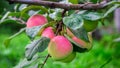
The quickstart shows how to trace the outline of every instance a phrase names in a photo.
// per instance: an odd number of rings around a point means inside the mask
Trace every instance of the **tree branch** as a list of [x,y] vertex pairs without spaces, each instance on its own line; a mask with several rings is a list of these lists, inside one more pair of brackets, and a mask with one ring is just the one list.
[[36,0],[9,0],[10,3],[18,3],[27,4],[38,5],[45,6],[53,8],[60,8],[69,10],[70,9],[78,10],[79,9],[89,10],[93,9],[93,10],[97,9],[101,9],[107,6],[106,3],[107,5],[108,0],[103,0],[102,2],[95,4],[91,3],[79,4],[65,4],[57,2],[44,1]]

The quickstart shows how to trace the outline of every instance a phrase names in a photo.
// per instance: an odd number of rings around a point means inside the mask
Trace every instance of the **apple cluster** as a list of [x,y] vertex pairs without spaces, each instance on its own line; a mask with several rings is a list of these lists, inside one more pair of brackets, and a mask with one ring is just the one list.
[[[52,58],[54,60],[64,62],[70,62],[75,58],[76,54],[77,53],[73,50],[73,46],[72,44],[66,37],[62,35],[57,35],[56,37],[54,30],[53,30],[54,28],[50,26],[48,27],[47,27],[43,30],[41,35],[42,37],[46,37],[50,39],[50,41],[48,45],[48,52]],[[32,16],[28,19],[28,20],[26,24],[27,26],[27,28],[29,28],[37,26],[41,26],[47,23],[48,22],[46,17],[42,16],[44,15],[37,14]],[[84,41],[78,38],[67,28],[66,31],[67,35],[75,42],[80,45],[80,46],[85,47],[89,44]]]

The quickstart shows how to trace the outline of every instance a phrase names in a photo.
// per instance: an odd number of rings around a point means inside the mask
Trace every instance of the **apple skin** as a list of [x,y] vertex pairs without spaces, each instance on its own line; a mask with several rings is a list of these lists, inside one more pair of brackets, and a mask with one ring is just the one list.
[[69,55],[69,56],[64,59],[60,60],[61,62],[68,63],[72,61],[76,56],[76,52],[73,52],[73,53]]
[[43,25],[47,23],[48,22],[46,18],[47,17],[42,16],[44,15],[37,14],[32,16],[27,20],[26,26],[27,24],[27,28],[31,28],[31,27]]
[[58,61],[63,59],[69,56],[73,51],[73,47],[71,43],[70,43],[68,39],[63,36],[59,36],[61,35],[57,36],[51,39],[51,40],[48,46],[48,52],[53,59],[54,60]]
[[51,39],[55,37],[54,31],[53,31],[52,27],[48,27],[43,30],[45,31],[43,31],[41,36],[44,37],[50,38]]

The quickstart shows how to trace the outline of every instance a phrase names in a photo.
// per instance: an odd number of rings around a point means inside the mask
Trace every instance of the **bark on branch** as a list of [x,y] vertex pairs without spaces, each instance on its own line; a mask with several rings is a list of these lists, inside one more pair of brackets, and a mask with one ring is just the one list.
[[107,0],[103,0],[102,2],[95,4],[91,3],[79,4],[65,4],[57,2],[44,1],[38,0],[9,0],[9,2],[16,3],[28,4],[37,5],[45,6],[53,8],[60,8],[68,10],[71,9],[75,10],[82,9],[86,10],[90,10],[94,9],[92,10],[101,9],[107,6],[108,5],[106,5],[108,1]]

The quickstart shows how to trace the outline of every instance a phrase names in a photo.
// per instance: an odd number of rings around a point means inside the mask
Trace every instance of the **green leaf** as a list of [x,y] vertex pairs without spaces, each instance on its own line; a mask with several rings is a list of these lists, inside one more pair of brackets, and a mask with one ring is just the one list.
[[0,5],[0,14],[4,12],[4,9],[8,7],[9,5],[6,0],[1,0]]
[[28,20],[29,16],[30,17],[27,13],[23,13],[25,14],[21,17],[20,17],[22,12],[11,12],[10,11],[9,16],[20,18],[22,18],[24,20]]
[[65,35],[66,38],[71,42],[73,46],[73,50],[76,52],[81,52],[79,53],[87,51],[88,49],[83,47],[72,40],[69,36]]
[[49,17],[55,20],[60,21],[62,18],[62,10],[57,8],[57,9],[54,10],[54,12],[49,14]]
[[9,47],[8,46],[10,43],[11,39],[9,38],[5,40],[4,41],[3,43],[5,47]]
[[26,28],[26,32],[28,36],[28,38],[29,36],[32,41],[34,39],[37,34],[38,36],[38,33],[41,33],[39,32],[43,30],[43,26],[37,26],[30,28]]
[[87,34],[87,32],[83,27],[83,20],[79,14],[74,14],[68,17],[64,17],[63,19],[63,23],[69,28],[70,28],[70,29],[75,36],[83,40],[88,41],[89,41]]
[[1,20],[0,24],[7,23],[16,23],[17,21],[9,19],[6,19],[2,21]]
[[82,27],[83,25],[83,20],[80,15],[76,14],[72,14],[72,15],[68,17],[64,17],[63,19],[63,23],[68,27],[71,29],[76,30]]
[[50,40],[51,39],[44,37],[39,38],[41,39],[35,40],[26,46],[26,48],[25,55],[28,60],[31,60],[34,55],[38,52],[43,52],[47,47]]
[[[24,59],[20,60],[20,62],[14,68],[35,68],[33,66],[36,66],[36,63],[37,65],[39,64],[39,59],[41,59],[41,57],[37,54],[32,59],[31,61],[28,61],[25,57]],[[32,66],[32,67],[31,67]]]
[[102,18],[102,14],[97,12],[94,12],[89,11],[85,12],[83,15],[82,13],[82,18],[84,18],[86,20],[94,21],[98,20]]
[[119,4],[116,4],[108,10],[104,15],[103,18],[107,16],[117,8],[120,6]]
[[2,14],[4,14],[8,11],[14,11],[14,8],[15,4],[8,4],[10,3],[6,1],[8,0],[0,0],[0,14],[4,13]]
[[89,41],[88,37],[87,32],[84,27],[81,27],[81,28],[74,30],[70,29],[73,34],[80,39],[85,40],[83,41],[89,42]]
[[100,0],[88,0],[93,3],[97,3],[98,1],[98,3],[102,1]]
[[106,4],[107,6],[110,5],[120,4],[120,2],[118,1],[111,1]]
[[8,16],[10,12],[8,11],[9,12],[5,12],[7,13],[3,15],[0,21],[1,22],[5,20]]
[[21,11],[21,17],[25,15],[23,14],[26,13],[31,10],[42,10],[43,12],[47,12],[49,11],[45,8],[41,6],[37,6],[33,5],[27,7]]
[[32,41],[35,37],[35,36],[40,35],[41,35],[42,32],[46,27],[51,26],[52,26],[54,22],[49,22],[51,23],[47,23],[41,26],[35,26],[30,28],[26,28],[26,32],[28,36],[28,38],[29,36]]
[[22,13],[18,12],[10,12],[9,15],[10,16],[20,17],[20,14]]
[[69,2],[71,2],[73,4],[78,4],[78,0],[69,0]]
[[26,28],[22,28],[21,30],[20,28],[20,31],[11,36],[7,39],[5,40],[3,44],[4,44],[4,46],[8,47],[8,45],[9,45],[11,40],[22,33],[24,31],[25,31]]

